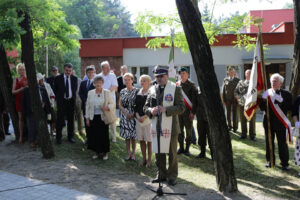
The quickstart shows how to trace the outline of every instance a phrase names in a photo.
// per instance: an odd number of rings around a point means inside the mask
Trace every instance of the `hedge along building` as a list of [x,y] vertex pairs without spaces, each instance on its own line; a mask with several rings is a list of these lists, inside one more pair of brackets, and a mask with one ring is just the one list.
[[[81,71],[83,77],[85,67],[92,64],[97,67],[97,72],[101,71],[99,63],[105,60],[109,61],[112,69],[118,77],[120,74],[120,66],[124,64],[129,67],[129,71],[133,73],[137,81],[142,74],[154,75],[152,71],[155,65],[168,65],[169,54],[170,50],[169,47],[163,47],[155,50],[146,48],[146,44],[151,37],[147,39],[141,38],[115,38],[93,39],[80,39],[81,47],[79,53],[81,60]],[[267,30],[269,25],[265,25],[269,18],[277,17],[276,23],[269,27],[269,32],[263,32],[262,36],[264,44],[268,44],[268,49],[265,53],[265,61],[268,77],[272,74],[278,72],[285,78],[285,86],[288,87],[290,81],[291,73],[293,51],[294,35],[293,20],[293,15],[289,15],[290,22],[281,21],[280,15],[280,11],[291,13],[293,9],[285,9],[283,10],[272,10],[260,12],[255,12],[262,16],[266,15],[265,22],[262,24],[263,30]],[[253,51],[249,52],[243,49],[239,49],[234,47],[233,41],[236,41],[236,35],[232,34],[217,35],[217,43],[211,46],[213,55],[215,69],[220,87],[226,74],[227,66],[236,66],[237,72],[237,76],[244,78],[244,71],[252,67],[253,55]],[[197,78],[190,53],[185,54],[180,49],[175,48],[174,62],[177,69],[184,66],[190,70],[190,76],[191,80],[197,83]],[[245,34],[255,37],[258,35],[250,29],[250,33]]]

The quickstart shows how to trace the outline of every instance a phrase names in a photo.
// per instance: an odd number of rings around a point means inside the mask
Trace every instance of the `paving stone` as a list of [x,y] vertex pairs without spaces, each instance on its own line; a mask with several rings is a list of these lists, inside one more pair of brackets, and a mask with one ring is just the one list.
[[[47,184],[41,181],[20,176],[5,172],[0,170],[0,200],[51,200],[55,199],[78,200],[107,200],[107,199],[94,195],[86,193],[56,185],[52,184]],[[39,185],[43,183],[45,185]]]

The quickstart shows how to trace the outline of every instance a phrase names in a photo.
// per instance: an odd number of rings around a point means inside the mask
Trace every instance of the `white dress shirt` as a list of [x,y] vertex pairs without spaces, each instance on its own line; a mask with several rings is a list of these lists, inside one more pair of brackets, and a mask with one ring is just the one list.
[[[116,74],[110,73],[107,75],[105,76],[102,72],[97,76],[102,76],[104,80],[104,83],[102,87],[105,89],[109,90],[114,86],[118,87],[118,84],[117,79],[115,75]],[[112,98],[114,102],[116,102],[116,98],[115,91],[111,92],[110,93]]]

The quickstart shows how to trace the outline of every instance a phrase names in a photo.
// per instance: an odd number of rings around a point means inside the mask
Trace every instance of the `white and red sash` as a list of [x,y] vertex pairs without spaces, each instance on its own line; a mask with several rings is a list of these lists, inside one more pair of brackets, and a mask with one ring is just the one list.
[[268,89],[268,96],[267,98],[270,106],[275,115],[285,127],[286,129],[286,140],[290,142],[291,143],[293,142],[293,138],[291,133],[291,124],[289,120],[282,110],[281,109],[278,104],[274,104],[275,98],[275,91],[272,89]]
[[[186,106],[187,106],[190,111],[192,111],[193,104],[192,103],[188,97],[183,90],[182,88],[181,92],[182,90],[182,94],[184,98],[184,102]],[[180,86],[181,85],[181,81],[179,81],[175,83],[177,84],[175,85]]]

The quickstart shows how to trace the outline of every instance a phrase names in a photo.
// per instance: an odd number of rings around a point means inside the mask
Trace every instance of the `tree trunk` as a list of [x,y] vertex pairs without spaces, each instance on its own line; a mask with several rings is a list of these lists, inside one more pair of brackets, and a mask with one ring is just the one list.
[[4,100],[1,90],[0,91],[0,141],[3,141],[5,138],[5,132],[3,124],[3,116],[2,114],[4,110],[4,104],[5,106],[4,101]]
[[234,171],[232,147],[231,140],[227,126],[223,107],[221,101],[219,87],[214,69],[212,54],[210,46],[201,21],[201,13],[193,5],[192,1],[182,0],[176,0],[178,10],[189,46],[197,76],[199,85],[203,94],[204,107],[208,117],[212,142],[215,150],[214,155],[214,162],[216,174],[216,179],[218,187],[221,192],[233,192],[237,191],[237,183]]
[[294,0],[294,39],[294,50],[293,61],[292,76],[290,84],[290,90],[294,100],[300,93],[300,64],[299,66],[300,58],[300,45],[299,47],[300,39],[300,0]]
[[31,105],[32,106],[36,123],[36,132],[39,138],[40,146],[41,144],[42,153],[44,158],[50,158],[54,157],[54,152],[49,133],[47,124],[46,123],[46,116],[41,103],[38,86],[36,77],[36,73],[34,61],[34,57],[33,36],[32,31],[30,25],[30,15],[26,12],[18,11],[19,17],[23,16],[25,18],[19,24],[22,29],[27,32],[21,36],[21,44],[22,52],[21,59],[25,64],[27,77],[29,86],[29,90]]
[[12,88],[12,78],[9,66],[6,55],[6,51],[2,45],[0,45],[0,89],[3,96],[4,102],[6,106],[12,120],[14,131],[14,133],[16,137],[16,141],[18,141],[20,135],[19,131],[18,116],[16,110],[15,101],[15,97],[11,94]]

